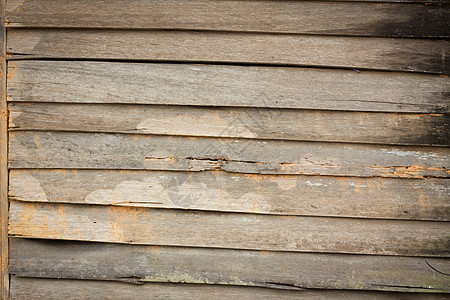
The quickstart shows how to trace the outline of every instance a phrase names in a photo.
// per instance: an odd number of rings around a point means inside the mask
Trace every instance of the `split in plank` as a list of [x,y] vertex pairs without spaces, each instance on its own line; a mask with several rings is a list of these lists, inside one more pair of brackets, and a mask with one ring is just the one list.
[[88,205],[33,203],[12,200],[10,207],[9,235],[19,237],[138,244],[259,250],[363,254],[448,257],[450,253],[449,245],[450,231],[450,223],[422,221],[358,219],[318,217],[284,216],[234,213],[225,213],[146,208]]
[[448,177],[450,172],[449,148],[370,145],[289,141],[217,138],[148,135],[65,132],[54,132],[12,131],[9,135],[10,148],[9,157],[9,168],[126,169],[185,171],[223,170],[229,172],[259,174],[297,174],[312,175],[401,177],[405,178]]
[[450,188],[446,179],[427,179],[371,178],[283,175],[232,174],[220,171],[208,172],[180,172],[105,170],[21,170],[12,169],[10,173],[10,188],[9,195],[11,200],[34,202],[111,205],[124,206],[169,208],[270,214],[399,219],[449,221],[450,211]]
[[188,64],[155,64],[82,61],[9,61],[7,101],[43,102],[129,104],[153,104],[176,105],[251,107],[270,108],[286,108],[386,112],[427,113],[450,113],[450,101],[448,95],[450,88],[450,80],[442,75],[362,71],[287,67],[264,67]]
[[450,114],[412,114],[322,111],[258,108],[222,108],[151,105],[60,104],[50,103],[13,103],[9,105],[10,116],[9,129],[16,130],[79,131],[86,132],[127,133],[169,135],[198,136],[290,140],[402,145],[450,146]]
[[60,29],[34,29],[12,28],[8,30],[7,52],[26,58],[40,57],[45,58],[91,59],[197,62],[212,62],[246,64],[263,64],[368,69],[450,74],[449,54],[450,41],[443,40],[353,37],[321,36],[286,34],[285,35],[252,33],[144,30]]
[[11,274],[19,276],[55,278],[127,281],[138,283],[147,282],[168,282],[214,284],[240,286],[256,286],[274,288],[338,289],[355,290],[376,290],[410,292],[449,292],[449,277],[434,271],[428,266],[427,262],[437,269],[449,273],[449,259],[387,256],[323,254],[311,253],[279,252],[173,247],[165,247],[99,243],[37,240],[12,238],[11,243]]
[[20,300],[24,299],[33,300],[45,299],[50,300],[58,300],[62,299],[71,300],[86,299],[84,300],[111,299],[131,300],[140,299],[198,300],[225,299],[253,300],[257,299],[280,300],[311,300],[334,299],[357,300],[363,299],[378,300],[406,300],[412,298],[419,300],[445,300],[449,298],[444,294],[420,293],[413,293],[403,294],[392,292],[358,291],[340,290],[293,290],[289,290],[288,285],[283,289],[273,289],[247,286],[217,285],[206,284],[148,283],[140,285],[135,285],[121,282],[105,281],[79,280],[32,278],[12,276],[11,281],[11,300]]
[[448,17],[450,11],[449,6],[414,4],[329,2],[311,1],[246,1],[168,0],[145,1],[133,0],[77,0],[61,0],[57,1],[47,0],[29,1],[9,0],[6,9],[7,27],[89,28],[169,29],[231,31],[342,35],[361,36],[426,37],[450,37]]

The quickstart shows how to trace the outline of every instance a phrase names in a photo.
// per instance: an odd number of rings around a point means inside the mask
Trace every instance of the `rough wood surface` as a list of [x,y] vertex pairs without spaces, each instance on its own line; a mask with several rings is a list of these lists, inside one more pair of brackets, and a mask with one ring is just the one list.
[[383,178],[366,178],[319,176],[232,174],[224,172],[180,172],[105,170],[11,170],[9,197],[14,200],[36,202],[89,204],[186,209],[272,214],[401,219],[432,220],[449,221],[450,211],[450,188],[446,179],[416,179],[412,180]]
[[1,228],[0,233],[0,298],[3,300],[9,300],[9,290],[8,257],[8,210],[9,205],[8,200],[8,135],[7,131],[8,121],[8,113],[6,91],[7,66],[6,61],[6,31],[4,26],[5,4],[5,0],[1,0],[0,3],[0,224]]
[[11,299],[21,300],[25,299],[32,300],[58,300],[62,299],[75,300],[120,299],[124,300],[147,299],[192,300],[228,299],[252,300],[256,299],[285,300],[297,299],[306,300],[339,299],[359,300],[363,298],[369,300],[407,300],[413,298],[419,300],[448,300],[448,295],[442,294],[420,293],[410,293],[406,294],[391,292],[357,291],[331,290],[303,290],[299,291],[289,290],[278,290],[258,287],[194,284],[148,283],[137,285],[119,282],[103,281],[31,278],[12,276],[11,281]]
[[8,32],[7,49],[9,53],[22,57],[99,59],[137,60],[195,62],[210,62],[256,64],[277,64],[301,66],[312,66],[423,72],[449,74],[450,70],[449,60],[444,58],[449,56],[450,42],[446,40],[413,39],[321,36],[286,34],[271,34],[228,32],[214,32],[139,30],[124,30],[34,29],[11,28]]
[[289,108],[387,112],[438,113],[450,113],[450,102],[449,97],[450,81],[447,77],[427,74],[400,73],[325,69],[282,67],[262,67],[191,64],[156,64],[72,61],[9,61],[8,101],[47,102],[154,104],[175,105],[254,107],[269,108]]
[[296,174],[315,175],[400,177],[405,178],[448,177],[450,172],[449,148],[425,147],[344,144],[311,142],[191,137],[91,133],[14,131],[9,134],[9,167],[14,168],[62,168],[85,169],[133,169],[187,171],[223,170],[228,172],[260,174]]
[[11,201],[10,213],[9,235],[19,237],[89,241],[119,243],[224,248],[259,250],[340,253],[446,257],[450,255],[449,243],[450,231],[450,222],[440,222],[384,220],[311,217],[263,215],[256,214],[224,213],[145,208],[109,206],[35,203],[28,203],[20,201]]
[[80,242],[53,241],[22,239],[11,239],[11,273],[20,276],[56,278],[69,278],[143,282],[175,282],[254,286],[284,289],[294,289],[298,287],[319,289],[376,290],[412,292],[449,292],[449,277],[436,272],[428,266],[427,262],[436,269],[449,274],[449,259],[408,257],[328,254],[281,252],[229,250],[225,249],[205,249],[177,247],[163,247]]
[[410,114],[345,112],[255,108],[220,108],[154,105],[115,105],[93,104],[18,103],[9,105],[10,116],[9,128],[13,130],[38,130],[149,134],[166,135],[199,136],[265,139],[359,143],[367,143],[401,145],[433,145],[446,146],[450,145],[450,114]]
[[168,0],[145,1],[133,0],[102,0],[98,1],[86,0],[77,1],[67,0],[54,1],[50,0],[29,1],[9,0],[7,7],[7,26],[12,27],[104,28],[165,29],[202,30],[253,32],[268,32],[314,34],[374,36],[427,37],[450,37],[450,24],[447,17],[450,12],[449,6],[414,4],[392,4],[304,1],[219,1],[197,0],[192,1]]

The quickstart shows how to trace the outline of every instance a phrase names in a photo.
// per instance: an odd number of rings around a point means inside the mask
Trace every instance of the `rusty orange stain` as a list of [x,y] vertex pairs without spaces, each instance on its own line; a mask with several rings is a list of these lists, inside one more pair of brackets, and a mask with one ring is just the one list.
[[7,78],[9,79],[13,77],[14,77],[14,76],[16,72],[16,63],[14,61],[10,61],[9,63],[12,67],[13,68],[9,68],[7,72]]

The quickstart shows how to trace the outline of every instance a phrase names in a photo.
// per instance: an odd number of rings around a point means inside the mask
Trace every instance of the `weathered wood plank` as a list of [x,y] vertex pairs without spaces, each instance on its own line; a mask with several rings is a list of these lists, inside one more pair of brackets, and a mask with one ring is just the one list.
[[10,116],[9,128],[13,130],[37,130],[148,134],[221,137],[313,141],[407,145],[429,145],[448,146],[450,142],[450,114],[414,114],[346,112],[256,108],[217,108],[178,106],[148,105],[63,104],[33,103],[14,103],[9,105]]
[[119,282],[107,281],[77,280],[34,278],[11,276],[11,299],[16,299],[41,300],[39,299],[56,300],[65,299],[69,300],[90,299],[120,299],[124,300],[147,299],[191,300],[230,299],[251,300],[255,299],[286,300],[296,299],[307,300],[340,299],[358,300],[363,298],[373,300],[393,300],[414,298],[420,300],[448,300],[448,295],[442,294],[420,293],[410,293],[406,294],[388,292],[333,290],[304,290],[300,291],[238,286],[194,284],[148,283],[136,285]]
[[310,66],[352,68],[439,73],[450,73],[449,61],[444,58],[449,56],[450,42],[446,40],[410,39],[321,36],[286,34],[281,35],[273,34],[220,32],[121,30],[34,29],[11,28],[8,32],[7,49],[9,53],[21,56],[55,58],[104,59],[198,62],[211,62],[257,64],[278,64],[300,66]]
[[12,131],[9,137],[10,146],[9,159],[9,168],[62,168],[85,169],[131,169],[189,171],[222,170],[229,172],[260,174],[293,174],[316,175],[401,177],[405,178],[448,177],[450,172],[449,148],[370,145],[289,141],[166,136],[152,136],[148,135],[54,132]]
[[450,101],[448,95],[450,88],[450,80],[446,77],[427,74],[395,73],[345,70],[281,67],[261,67],[189,64],[157,64],[69,61],[9,61],[8,101],[47,102],[154,104],[176,105],[254,107],[316,109],[360,111],[389,112],[438,113],[450,112]]
[[28,203],[20,201],[12,201],[10,207],[9,235],[19,237],[106,242],[153,245],[185,246],[280,251],[369,254],[386,255],[426,256],[449,257],[449,252],[450,222],[438,222],[385,220],[287,216],[171,210],[163,209],[107,206],[35,203]]
[[446,179],[411,180],[384,178],[364,178],[346,177],[232,174],[224,172],[175,172],[96,170],[10,170],[10,196],[13,200],[37,202],[91,204],[186,209],[273,214],[399,219],[434,220],[449,220],[450,212],[449,194],[450,188]]
[[0,298],[4,300],[9,300],[9,294],[8,253],[9,242],[8,239],[8,209],[9,205],[8,196],[8,136],[7,130],[8,124],[8,113],[6,91],[7,70],[6,55],[6,41],[5,18],[5,9],[6,1],[2,0],[0,2],[0,227],[1,225],[0,234]]
[[384,256],[320,254],[312,253],[250,251],[219,249],[201,249],[177,247],[162,247],[99,243],[11,239],[11,273],[20,276],[56,278],[68,278],[141,282],[176,282],[255,286],[294,289],[298,287],[320,289],[374,290],[412,292],[449,292],[449,277],[436,272],[428,266],[427,262],[437,269],[445,273],[449,273],[449,259]]
[[207,30],[251,32],[266,32],[316,34],[369,36],[434,37],[450,37],[450,24],[448,20],[449,6],[414,4],[392,4],[304,1],[219,1],[197,0],[193,1],[167,0],[145,1],[131,0],[102,0],[98,1],[86,0],[79,1],[63,0],[56,1],[48,0],[30,1],[10,0],[7,6],[7,27],[106,28],[161,29]]

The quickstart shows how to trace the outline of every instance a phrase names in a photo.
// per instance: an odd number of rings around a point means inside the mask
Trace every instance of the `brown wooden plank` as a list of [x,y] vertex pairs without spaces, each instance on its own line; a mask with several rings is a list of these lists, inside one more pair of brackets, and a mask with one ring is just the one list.
[[70,300],[87,299],[120,299],[124,300],[147,299],[192,300],[229,299],[254,300],[252,299],[286,300],[296,299],[307,300],[340,299],[358,300],[363,298],[370,300],[407,300],[412,298],[420,300],[426,299],[437,300],[449,299],[448,295],[442,294],[420,293],[406,293],[338,290],[304,290],[300,291],[288,290],[281,290],[253,287],[217,285],[193,284],[150,283],[135,285],[120,282],[102,281],[31,278],[12,276],[11,281],[11,299],[16,299],[41,300],[39,299],[56,300],[65,299]]
[[222,170],[235,173],[270,174],[294,174],[315,175],[400,177],[405,178],[448,177],[450,172],[449,148],[370,145],[289,141],[192,137],[136,135],[130,134],[107,134],[95,133],[12,131],[9,138],[10,143],[9,164],[10,168],[62,168],[85,169],[132,169],[186,171]]
[[449,259],[386,256],[319,254],[313,253],[278,252],[174,247],[164,247],[99,243],[36,240],[24,239],[11,239],[11,273],[20,276],[56,278],[68,278],[141,282],[176,282],[230,285],[259,286],[273,288],[295,288],[363,290],[375,290],[413,292],[449,292],[449,277],[436,272],[428,266],[427,262],[435,268],[445,273],[449,273]]
[[84,0],[80,1],[62,0],[55,2],[51,0],[27,1],[13,0],[8,2],[7,11],[7,27],[106,28],[161,29],[206,30],[226,31],[290,33],[370,36],[431,37],[450,37],[450,23],[448,22],[449,6],[414,4],[329,2],[309,1],[219,1],[197,0],[192,1],[174,0],[141,1],[135,0],[100,0],[96,1]]
[[250,108],[217,108],[178,106],[148,105],[63,104],[33,103],[17,103],[9,105],[10,116],[9,128],[13,130],[37,130],[148,134],[245,138],[360,143],[367,143],[401,145],[431,145],[446,146],[450,145],[450,116],[446,114],[412,114],[347,112]]
[[450,88],[450,80],[444,76],[404,73],[344,70],[284,67],[261,67],[190,64],[158,64],[69,61],[9,61],[10,75],[8,82],[8,101],[46,102],[152,104],[179,105],[314,109],[385,112],[441,113],[450,112],[450,103],[448,95]]
[[110,206],[33,203],[27,203],[20,201],[12,201],[10,209],[9,235],[19,237],[89,241],[118,243],[243,249],[256,250],[340,253],[449,257],[450,222],[441,222],[383,220],[316,217],[282,216],[233,213],[200,212],[160,209]]
[[7,51],[12,54],[17,54],[21,57],[28,57],[96,59],[145,60],[160,61],[211,62],[257,64],[278,64],[300,66],[312,66],[423,72],[450,74],[449,62],[444,58],[449,56],[450,42],[445,40],[408,39],[322,36],[286,34],[285,35],[252,33],[139,30],[121,30],[33,29],[11,28],[8,32]]
[[6,93],[6,79],[7,75],[6,52],[6,32],[4,24],[5,24],[5,1],[1,0],[0,3],[0,115],[0,197],[0,221],[1,225],[0,236],[0,299],[9,300],[9,285],[8,262],[8,249],[9,245],[8,240],[8,199],[8,137],[7,131],[8,121],[8,113]]
[[387,178],[366,178],[319,176],[234,174],[223,172],[176,172],[97,170],[11,170],[9,195],[12,200],[38,202],[90,204],[187,209],[271,214],[373,218],[431,220],[449,220],[450,213],[449,196],[450,188],[446,179],[417,179],[411,180]]

